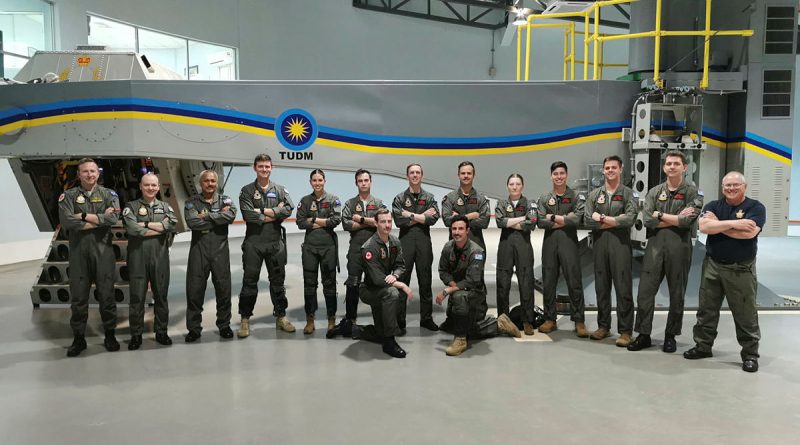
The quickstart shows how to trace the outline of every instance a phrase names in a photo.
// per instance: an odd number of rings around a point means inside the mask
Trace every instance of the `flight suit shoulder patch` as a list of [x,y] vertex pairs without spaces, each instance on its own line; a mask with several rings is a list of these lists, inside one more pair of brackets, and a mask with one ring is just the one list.
[[65,197],[65,193],[61,193],[58,199],[59,203],[60,202],[64,201]]
[[131,213],[131,209],[130,208],[126,206],[122,212],[123,216],[126,216],[130,214]]
[[369,250],[365,250],[362,255],[363,257],[366,261],[370,261],[374,258],[374,254]]

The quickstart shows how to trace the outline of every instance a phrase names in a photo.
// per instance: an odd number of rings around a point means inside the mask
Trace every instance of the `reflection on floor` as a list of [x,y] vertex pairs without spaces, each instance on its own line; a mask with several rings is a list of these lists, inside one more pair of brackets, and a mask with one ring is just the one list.
[[[654,337],[657,347],[635,353],[614,347],[614,337],[598,342],[575,338],[568,317],[559,321],[560,330],[548,336],[537,333],[530,342],[501,338],[475,342],[463,356],[451,359],[443,354],[452,337],[418,328],[418,302],[409,306],[409,332],[398,341],[410,354],[405,360],[390,359],[374,344],[341,339],[325,340],[323,320],[313,336],[276,332],[265,284],[257,304],[252,336],[245,340],[220,340],[214,325],[213,291],[209,288],[201,343],[184,345],[186,244],[173,246],[170,333],[176,341],[172,347],[159,347],[149,334],[141,351],[127,352],[127,308],[119,308],[119,339],[124,340],[122,352],[104,352],[96,307],[90,313],[89,349],[78,359],[66,359],[65,349],[71,341],[68,307],[33,309],[27,294],[39,264],[27,263],[0,267],[0,394],[2,444],[71,443],[313,443],[493,443],[503,440],[561,443],[682,443],[705,439],[710,443],[792,443],[800,407],[800,342],[796,341],[800,319],[793,311],[762,312],[761,370],[755,374],[742,373],[732,318],[723,313],[714,358],[689,362],[679,354],[690,347],[694,313],[686,313],[677,355],[659,351],[666,314],[656,314]],[[787,283],[770,282],[771,274],[797,276],[797,262],[788,263],[786,241],[774,253],[767,238],[761,242],[759,270],[761,281],[780,294],[799,293]],[[291,236],[287,270],[291,320],[297,325],[304,319],[298,237]],[[241,286],[239,240],[232,240],[234,292]],[[494,264],[486,266],[492,303],[494,292]],[[360,305],[360,322],[369,321],[367,308]],[[447,233],[437,232],[434,246],[441,246]],[[496,245],[496,232],[487,233],[487,246]],[[593,312],[586,317],[591,330],[596,326]],[[435,307],[435,320],[442,322],[443,309]],[[340,274],[340,313],[344,293]],[[768,257],[776,263],[761,264]]]

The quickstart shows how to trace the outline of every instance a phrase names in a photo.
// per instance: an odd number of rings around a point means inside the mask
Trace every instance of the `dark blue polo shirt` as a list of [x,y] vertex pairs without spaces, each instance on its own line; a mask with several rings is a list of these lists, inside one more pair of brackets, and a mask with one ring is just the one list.
[[[757,236],[751,239],[734,239],[722,233],[712,235],[708,235],[706,245],[708,255],[714,260],[724,262],[741,262],[755,259],[757,251]],[[754,221],[759,228],[763,228],[766,218],[766,209],[759,201],[746,197],[744,201],[736,206],[732,206],[723,198],[709,203],[703,208],[703,212],[710,211],[720,220],[749,219]]]

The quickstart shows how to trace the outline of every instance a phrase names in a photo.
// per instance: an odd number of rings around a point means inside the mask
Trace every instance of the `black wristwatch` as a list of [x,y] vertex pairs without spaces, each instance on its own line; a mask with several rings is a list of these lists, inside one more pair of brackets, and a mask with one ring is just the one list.
[[145,221],[144,224],[144,228],[148,228],[149,226],[149,221]]
[[86,221],[87,214],[86,212],[82,212],[81,215],[81,219],[82,221]]
[[658,212],[657,214],[657,218],[660,222],[662,219],[664,214],[662,212]]
[[556,220],[556,215],[554,214],[552,214],[550,218],[551,222],[555,222]]

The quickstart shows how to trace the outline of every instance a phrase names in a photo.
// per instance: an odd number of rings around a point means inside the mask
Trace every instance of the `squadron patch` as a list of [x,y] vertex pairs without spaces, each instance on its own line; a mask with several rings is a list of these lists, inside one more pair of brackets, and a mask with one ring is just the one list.
[[464,202],[462,198],[460,196],[457,201],[457,205],[462,206],[464,205]]
[[506,208],[506,211],[509,213],[513,212],[514,209],[513,208],[510,203]]
[[699,197],[704,197],[704,192],[702,190],[698,190],[697,193]]
[[125,207],[122,213],[124,217],[125,216],[130,215],[131,211],[129,207]]
[[737,219],[742,219],[744,217],[744,213],[743,210],[739,209],[736,213],[735,215]]
[[76,198],[76,202],[79,204],[83,204],[87,201],[86,200],[83,194],[79,194]]
[[663,192],[658,196],[658,200],[661,201],[665,201],[667,200],[667,196],[666,192],[661,191]]
[[146,216],[148,213],[147,208],[143,206],[139,208],[138,213],[141,216]]
[[253,197],[254,200],[261,200],[261,194],[260,192],[256,190]]
[[312,212],[316,212],[317,210],[317,205],[316,201],[312,201],[311,205],[309,209]]
[[371,251],[365,251],[364,254],[364,259],[368,261],[371,261],[373,257],[373,255]]
[[556,204],[555,198],[553,197],[551,197],[548,201],[548,205],[552,206]]
[[600,193],[597,199],[597,204],[603,204],[606,202],[605,195],[604,193]]
[[582,201],[585,201],[586,199],[585,195],[583,194],[579,194],[578,199]]
[[185,205],[185,209],[188,210],[192,209],[194,206],[192,202],[187,201]]
[[360,203],[356,205],[355,210],[357,212],[361,212],[363,210],[361,205]]
[[474,255],[474,259],[479,261],[483,261],[484,259],[484,254],[482,253],[478,253]]
[[63,193],[59,196],[58,201],[61,202],[65,199],[65,194]]
[[341,201],[338,199],[337,198],[334,202],[334,206],[337,207],[341,206]]
[[[407,197],[404,204],[405,207],[411,207],[412,204],[410,198]],[[446,200],[446,197],[445,198]]]
[[381,260],[386,259],[387,255],[386,249],[382,248],[380,250]]
[[232,204],[232,200],[229,198],[227,198],[223,200],[224,207],[225,206],[231,206]]

